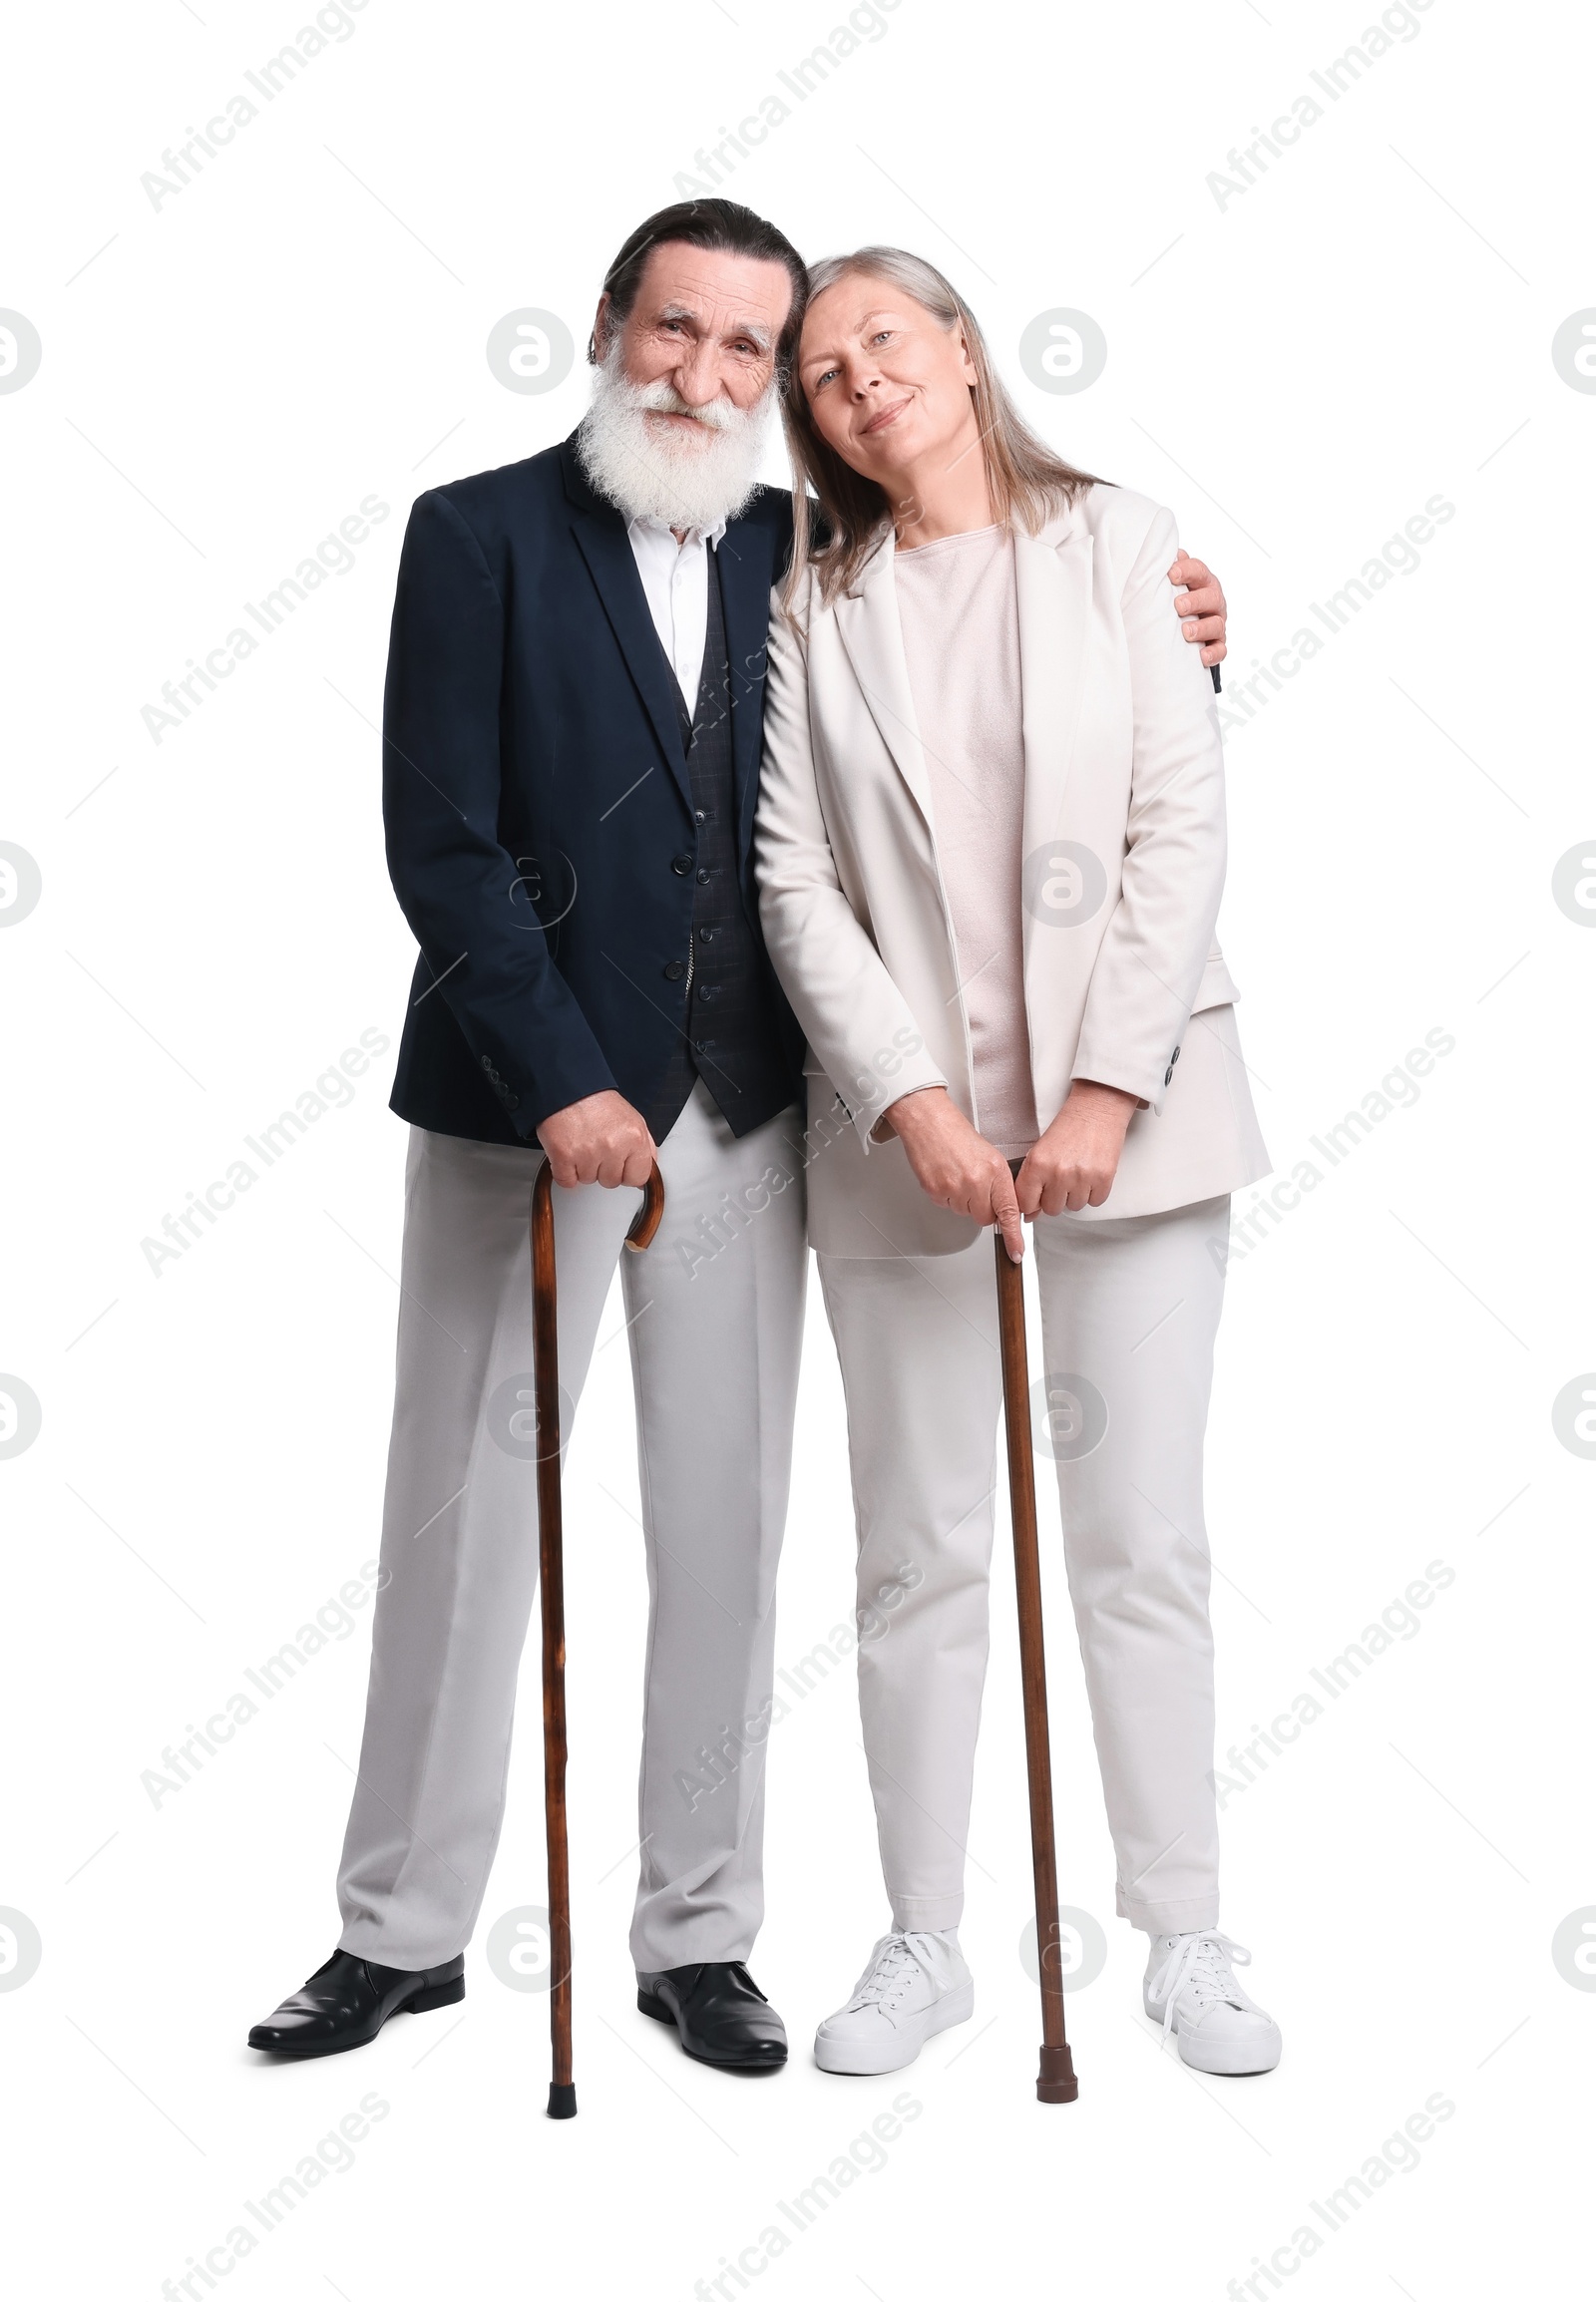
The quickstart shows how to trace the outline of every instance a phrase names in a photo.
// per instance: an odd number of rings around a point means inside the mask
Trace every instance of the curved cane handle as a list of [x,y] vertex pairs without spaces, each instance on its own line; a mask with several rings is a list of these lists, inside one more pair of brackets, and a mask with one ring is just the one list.
[[664,1186],[656,1162],[644,1187],[643,1203],[625,1237],[624,1246],[635,1253],[646,1250],[655,1236],[664,1211]]
[[[656,1233],[664,1211],[664,1187],[656,1162],[643,1189],[643,1202],[625,1237],[624,1247],[640,1253],[650,1245]],[[546,1158],[539,1170],[534,1186],[534,1230],[535,1252],[541,1248],[552,1258],[553,1233],[552,1228],[552,1169]],[[548,1227],[540,1239],[541,1225]]]

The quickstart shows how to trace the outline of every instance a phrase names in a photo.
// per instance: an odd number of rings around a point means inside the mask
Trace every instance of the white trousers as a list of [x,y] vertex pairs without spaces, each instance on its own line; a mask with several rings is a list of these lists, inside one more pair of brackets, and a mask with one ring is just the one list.
[[[1212,1780],[1214,1706],[1202,1453],[1228,1227],[1228,1197],[1163,1214],[1087,1223],[1043,1217],[1031,1227],[1045,1338],[1045,1403],[1033,1369],[1033,1436],[1039,1454],[1057,1456],[1067,1570],[1116,1864],[1118,1913],[1151,1933],[1217,1925],[1217,1824]],[[934,1258],[818,1259],[846,1391],[858,1538],[858,1601],[889,1628],[859,1648],[860,1701],[885,1878],[896,1928],[935,1930],[958,1924],[989,1630],[989,1581],[1001,1393],[993,1239],[989,1233],[966,1252]]]
[[[772,1694],[775,1579],[788,1490],[805,1282],[804,1195],[795,1111],[736,1140],[700,1084],[658,1152],[667,1211],[646,1255],[619,1254],[639,1194],[594,1186],[554,1193],[564,1437],[582,1389],[618,1258],[629,1330],[649,1599],[639,1802],[640,1874],[630,1946],[639,1971],[748,1956],[762,1916],[763,1753]],[[412,1130],[408,1161],[396,1389],[365,1733],[338,1883],[345,1950],[414,1971],[451,1959],[471,1937],[500,1832],[519,1668],[538,1572],[528,1204],[541,1153]]]

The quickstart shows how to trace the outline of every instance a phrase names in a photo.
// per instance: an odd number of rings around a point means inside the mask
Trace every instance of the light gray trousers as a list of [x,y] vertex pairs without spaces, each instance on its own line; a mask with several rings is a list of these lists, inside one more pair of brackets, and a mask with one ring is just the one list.
[[[555,1193],[563,1437],[581,1393],[618,1257],[632,1360],[649,1603],[639,1799],[640,1875],[630,1945],[639,1971],[747,1957],[762,1918],[763,1769],[773,1676],[774,1586],[788,1490],[805,1283],[804,1194],[795,1111],[736,1140],[700,1084],[658,1151],[667,1212],[646,1255],[620,1255],[640,1195],[594,1186]],[[451,1959],[471,1938],[501,1828],[519,1667],[538,1577],[528,1204],[541,1153],[412,1130],[408,1161],[396,1388],[365,1732],[338,1882],[345,1950],[414,1971]]]
[[[1150,1933],[1210,1927],[1218,1922],[1218,1842],[1212,1770],[1214,1700],[1201,1463],[1228,1227],[1228,1197],[1165,1213],[1118,1220],[1039,1219],[1029,1230],[1041,1302],[1046,1367],[1033,1371],[1033,1435],[1039,1454],[1056,1456],[1067,1570],[1117,1870],[1117,1911]],[[885,1593],[886,1636],[859,1647],[859,1700],[894,1927],[935,1931],[959,1923],[973,1774],[989,1641],[988,1591],[1001,1387],[992,1234],[964,1253],[931,1258],[818,1259],[844,1379],[857,1519],[859,1606],[873,1608]]]

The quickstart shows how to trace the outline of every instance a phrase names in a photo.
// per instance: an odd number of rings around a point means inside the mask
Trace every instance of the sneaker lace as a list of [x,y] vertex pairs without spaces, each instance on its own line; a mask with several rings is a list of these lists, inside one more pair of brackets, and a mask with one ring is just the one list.
[[922,1971],[934,1975],[931,1957],[913,1934],[897,1933],[884,1938],[877,1944],[870,1967],[850,2000],[848,2012],[878,2004],[885,2011],[898,2002]]
[[1166,2039],[1171,2031],[1178,1999],[1189,1995],[1197,2020],[1214,2004],[1227,2003],[1253,2011],[1253,2003],[1235,1979],[1231,1964],[1249,1965],[1253,1954],[1217,1930],[1204,1930],[1177,1937],[1159,1972],[1148,1985],[1147,1996],[1152,2005],[1164,2004],[1163,2032]]

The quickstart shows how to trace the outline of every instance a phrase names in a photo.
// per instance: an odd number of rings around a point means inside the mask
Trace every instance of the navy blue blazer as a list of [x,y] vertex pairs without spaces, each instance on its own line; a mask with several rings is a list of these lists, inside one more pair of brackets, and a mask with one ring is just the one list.
[[[424,493],[413,506],[399,568],[385,696],[383,801],[389,874],[421,952],[400,1044],[391,1108],[418,1127],[481,1141],[526,1143],[549,1114],[605,1088],[646,1110],[684,1025],[685,991],[666,971],[689,948],[696,838],[675,681],[653,626],[621,513],[592,491],[570,440],[533,458]],[[790,498],[762,489],[717,549],[730,662],[738,867],[745,910],[763,955],[752,867],[770,591],[791,552]],[[775,1005],[796,1101],[801,1093],[802,1033],[777,991]]]

